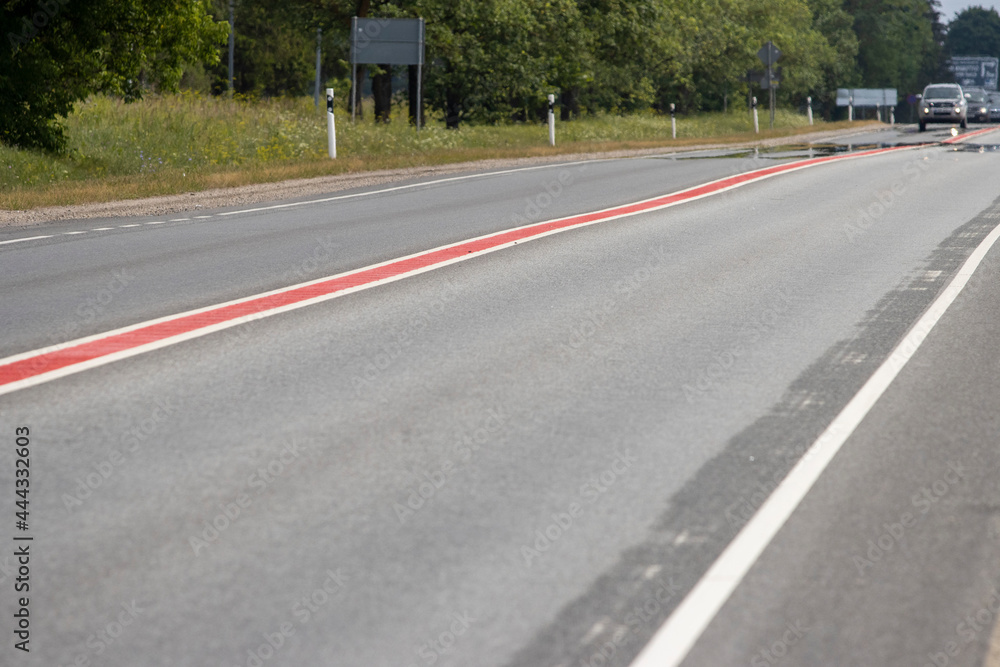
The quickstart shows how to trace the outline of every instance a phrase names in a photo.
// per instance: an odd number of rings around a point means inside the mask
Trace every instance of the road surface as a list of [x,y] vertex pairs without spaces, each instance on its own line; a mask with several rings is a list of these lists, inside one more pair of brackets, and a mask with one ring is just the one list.
[[[807,450],[896,348],[1000,220],[997,131],[946,146],[947,127],[919,134],[910,127],[841,139],[838,144],[914,147],[792,170],[671,206],[579,226],[445,263],[396,279],[61,375],[0,394],[0,495],[7,508],[2,528],[3,665],[195,666],[630,665]],[[986,659],[1000,603],[1000,520],[997,369],[1000,254],[994,249],[794,510],[693,644],[685,665],[979,665]],[[282,289],[524,225],[622,206],[757,170],[846,151],[815,146],[768,151],[707,152],[562,164],[462,176],[184,216],[68,222],[0,232],[0,357],[31,360],[40,349],[74,340]],[[30,654],[16,649],[17,555],[30,535]],[[15,528],[16,428],[30,432],[30,513],[27,531]]]

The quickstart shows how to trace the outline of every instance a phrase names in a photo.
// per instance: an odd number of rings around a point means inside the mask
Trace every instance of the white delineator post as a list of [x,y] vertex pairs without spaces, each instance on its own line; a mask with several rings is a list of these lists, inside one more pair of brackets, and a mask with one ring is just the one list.
[[334,92],[332,88],[326,88],[327,107],[328,145],[329,157],[333,159],[337,158],[336,151],[336,145],[335,124],[333,106]]
[[555,121],[554,106],[555,98],[554,94],[549,94],[547,98],[548,100],[548,114],[547,118],[548,122],[549,142],[550,146],[555,146]]
[[809,126],[813,125],[813,114],[811,106],[811,96],[807,96],[807,115]]
[[848,119],[849,121],[853,121],[853,96],[849,96],[848,113]]
[[752,105],[753,124],[754,132],[759,134],[759,124],[757,104],[757,98],[754,96],[752,99],[751,107]]
[[671,102],[670,106],[671,120],[672,134],[672,138],[676,140],[676,127],[675,108],[675,104]]

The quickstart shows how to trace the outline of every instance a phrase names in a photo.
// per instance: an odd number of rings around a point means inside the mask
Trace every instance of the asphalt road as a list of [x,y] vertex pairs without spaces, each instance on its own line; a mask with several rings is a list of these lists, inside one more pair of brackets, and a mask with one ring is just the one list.
[[[5,665],[195,666],[628,665],[799,457],[866,381],[1000,218],[997,156],[986,134],[972,147],[930,146],[794,171],[675,207],[575,229],[0,396],[0,497],[9,509],[0,538],[14,545],[14,428],[31,432],[31,654],[13,649],[15,561],[12,548],[0,555]],[[975,665],[987,654],[996,612],[976,618],[1000,580],[997,429],[998,253],[993,251],[974,280],[841,451],[696,644],[686,664]],[[808,155],[809,149],[681,155],[548,166],[243,210],[204,212],[201,217],[69,222],[0,233],[0,357],[349,270],[533,221],[608,208]],[[849,140],[893,145],[949,136],[945,127],[920,135],[902,128]]]

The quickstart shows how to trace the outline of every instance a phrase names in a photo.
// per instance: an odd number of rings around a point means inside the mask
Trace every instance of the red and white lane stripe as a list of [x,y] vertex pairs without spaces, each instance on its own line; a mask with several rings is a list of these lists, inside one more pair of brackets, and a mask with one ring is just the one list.
[[127,327],[0,359],[0,395],[8,393],[248,322],[405,278],[563,231],[657,210],[724,192],[753,182],[835,161],[858,159],[921,146],[903,146],[814,158],[777,165],[721,179],[663,196],[589,213],[535,223],[436,248],[367,267],[212,306],[140,323]]
[[960,134],[944,140],[939,143],[943,144],[955,144],[977,136],[996,131],[1000,128],[996,127],[989,127]]

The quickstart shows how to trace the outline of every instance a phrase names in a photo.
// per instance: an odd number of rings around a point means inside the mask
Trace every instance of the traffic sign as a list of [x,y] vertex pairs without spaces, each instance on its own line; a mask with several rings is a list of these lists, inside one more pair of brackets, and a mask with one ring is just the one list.
[[779,84],[782,79],[782,74],[783,68],[780,67],[773,70],[769,78],[766,73],[762,73],[759,79],[759,84],[762,89],[778,88]]
[[770,65],[776,62],[782,55],[779,49],[774,45],[772,41],[767,41],[757,53],[759,59],[766,65]]

